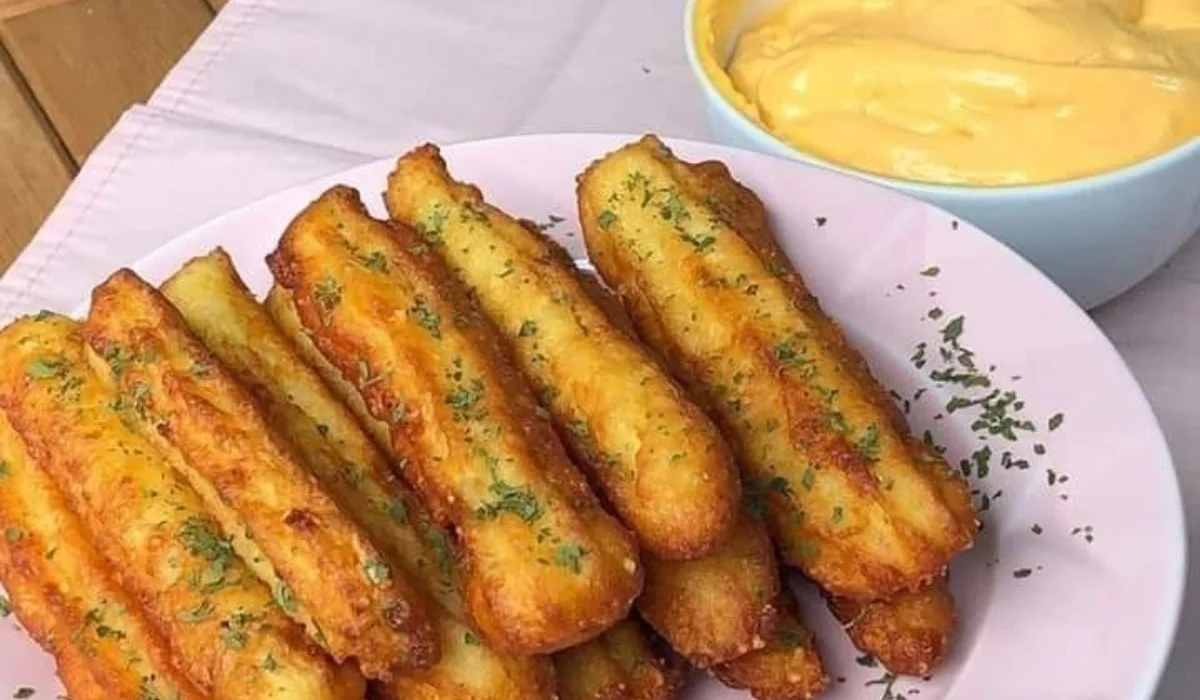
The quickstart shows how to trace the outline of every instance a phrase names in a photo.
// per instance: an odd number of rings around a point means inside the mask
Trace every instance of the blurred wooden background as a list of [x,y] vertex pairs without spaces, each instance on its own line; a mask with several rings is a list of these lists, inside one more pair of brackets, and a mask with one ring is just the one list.
[[227,0],[0,0],[0,251],[0,271],[4,271],[36,231],[92,149],[126,108],[144,100]]

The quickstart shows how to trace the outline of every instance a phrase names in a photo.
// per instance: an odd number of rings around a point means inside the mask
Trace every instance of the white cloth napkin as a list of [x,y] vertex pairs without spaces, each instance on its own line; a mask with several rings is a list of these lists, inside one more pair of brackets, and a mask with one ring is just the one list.
[[[70,311],[107,275],[205,221],[281,189],[404,149],[420,140],[448,142],[519,132],[646,131],[695,138],[706,137],[700,103],[682,52],[682,0],[506,0],[232,0],[144,107],[132,108],[99,145],[31,245],[0,280],[0,321],[42,308]],[[1175,456],[1186,503],[1193,516],[1189,532],[1194,554],[1200,553],[1200,328],[1200,242],[1197,238],[1150,280],[1093,314],[1141,381],[1162,423]],[[1176,647],[1159,693],[1161,700],[1193,699],[1200,676],[1200,567],[1194,566]],[[1135,484],[1141,465],[1130,464],[1128,479]]]

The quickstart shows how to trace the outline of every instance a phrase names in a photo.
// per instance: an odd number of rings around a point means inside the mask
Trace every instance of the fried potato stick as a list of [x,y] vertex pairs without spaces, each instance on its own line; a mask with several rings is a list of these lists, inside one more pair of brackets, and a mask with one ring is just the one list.
[[687,675],[686,664],[657,639],[653,639],[634,617],[618,623],[599,636],[583,644],[560,652],[553,657],[557,673],[559,697],[563,700],[669,700],[678,697]]
[[743,490],[763,497],[774,535],[786,559],[834,595],[872,600],[917,587],[939,576],[952,556],[970,545],[978,525],[965,486],[939,457],[910,435],[863,360],[809,293],[766,232],[749,232],[766,221],[761,204],[718,166],[694,166],[676,159],[659,140],[648,136],[593,163],[579,178],[579,211],[590,256],[608,285],[619,293],[644,341],[662,350],[672,371],[701,399],[731,441],[743,470]]
[[57,660],[59,674],[71,696],[80,700],[120,697],[173,697],[182,700],[201,700],[204,696],[173,663],[167,642],[110,574],[111,568],[91,545],[90,537],[49,476],[34,462],[5,416],[0,412],[0,529],[5,536],[0,548],[0,575],[16,615],[29,634]]
[[798,616],[798,607],[791,590],[783,590],[776,603],[779,613],[773,630],[764,647],[713,668],[713,674],[729,687],[748,690],[757,700],[807,700],[820,694],[827,687],[828,679],[815,646],[813,636],[803,625]]
[[942,661],[948,649],[956,620],[955,605],[943,578],[915,591],[904,592],[884,600],[862,603],[847,599],[829,598],[828,605],[858,649],[875,657],[889,671],[896,674],[918,676],[925,676]]
[[[115,571],[122,584],[170,644],[173,660],[203,692],[219,699],[275,699],[351,700],[363,697],[365,682],[355,669],[335,666],[277,607],[269,590],[258,581],[238,557],[197,494],[156,449],[132,428],[115,407],[119,396],[92,373],[77,322],[48,314],[18,321],[0,333],[0,405],[37,464],[49,474],[93,538],[92,543],[104,558],[106,570]],[[94,622],[113,627],[116,610]]]
[[[491,656],[483,659],[481,653],[471,654],[472,649],[479,651],[492,648],[463,629],[463,640],[479,641],[479,645],[443,646],[443,661],[421,674],[410,674],[411,682],[403,677],[376,688],[377,695],[395,700],[406,700],[411,697],[424,698],[418,693],[449,688],[464,692],[455,680],[461,678],[456,669],[465,668],[471,669],[469,687],[479,695],[478,700],[492,699],[483,689],[494,687],[499,694],[494,697],[543,697],[530,689],[546,684],[544,677],[553,670],[546,668],[547,658],[504,655],[493,648]],[[286,290],[276,286],[269,293],[265,306],[280,329],[291,339],[302,356],[320,375],[385,451],[390,453],[387,424],[371,416],[363,400],[354,387],[319,352],[300,324]],[[452,557],[455,591],[463,590],[460,562]],[[502,692],[506,685],[497,679],[505,679],[515,688],[523,688],[523,694],[511,690],[506,694]],[[460,593],[453,607],[460,609],[464,608]],[[441,676],[440,668],[451,667],[456,670]],[[438,547],[438,562],[443,561],[442,549]],[[448,635],[443,626],[443,641]]]
[[662,559],[693,559],[712,551],[731,531],[741,505],[739,477],[727,446],[714,425],[634,338],[610,321],[583,284],[568,253],[530,224],[521,222],[485,202],[478,188],[453,180],[435,145],[425,145],[401,157],[389,179],[385,203],[392,218],[419,230],[475,296],[513,348],[517,363],[536,389],[543,406],[549,410],[566,445],[646,551]]
[[440,660],[428,669],[399,673],[390,683],[377,688],[380,695],[411,700],[492,700],[552,698],[553,680],[549,659],[512,656],[487,647],[464,623],[460,574],[453,543],[440,527],[429,519],[422,503],[395,474],[387,459],[277,326],[244,285],[228,255],[219,248],[208,255],[191,260],[162,285],[162,290],[193,330],[233,374],[256,395],[272,425],[297,448],[304,464],[365,530],[391,564],[400,568],[438,605],[434,612],[442,653]]
[[405,462],[405,477],[417,488],[439,522],[454,527],[465,555],[466,599],[474,625],[494,646],[515,653],[550,653],[585,640],[625,616],[643,581],[633,537],[602,509],[537,406],[496,331],[472,303],[442,263],[414,231],[370,219],[353,189],[335,186],[310,205],[292,223],[268,261],[277,283],[291,291],[297,314],[320,351],[355,386],[374,418],[388,421],[392,448]]
[[713,553],[701,559],[688,561],[669,561],[646,558],[646,585],[637,605],[642,618],[677,651],[695,666],[703,668],[735,658],[763,646],[776,618],[775,600],[779,591],[779,574],[773,549],[764,527],[748,515],[742,515],[732,535]]
[[393,570],[362,530],[342,512],[333,499],[301,465],[292,447],[272,430],[252,396],[190,331],[176,309],[154,289],[125,269],[94,290],[92,308],[83,330],[98,371],[108,370],[120,389],[122,405],[138,428],[161,448],[201,495],[254,572],[291,603],[284,610],[305,623],[311,635],[339,661],[354,660],[368,677],[387,681],[395,670],[429,667],[440,655],[426,599],[400,570]]

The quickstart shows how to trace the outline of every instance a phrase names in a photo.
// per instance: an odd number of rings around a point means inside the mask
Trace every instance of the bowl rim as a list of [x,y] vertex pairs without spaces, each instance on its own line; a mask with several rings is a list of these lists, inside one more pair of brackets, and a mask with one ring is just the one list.
[[785,142],[755,122],[730,102],[722,92],[716,88],[700,60],[695,41],[695,14],[699,0],[687,0],[683,16],[683,29],[686,57],[693,76],[701,86],[708,103],[746,134],[755,145],[773,154],[787,157],[852,176],[867,179],[883,185],[913,193],[919,196],[937,197],[943,200],[980,197],[999,200],[1034,198],[1077,194],[1121,185],[1127,181],[1139,179],[1189,159],[1200,159],[1200,136],[1194,137],[1155,155],[1114,169],[1075,178],[1038,183],[1011,185],[984,185],[932,183],[882,175],[824,159]]

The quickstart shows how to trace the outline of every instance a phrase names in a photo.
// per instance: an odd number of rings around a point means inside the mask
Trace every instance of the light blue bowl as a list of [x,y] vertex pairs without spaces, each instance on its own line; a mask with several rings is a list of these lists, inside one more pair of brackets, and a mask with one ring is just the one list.
[[[1127,291],[1163,264],[1200,228],[1200,137],[1153,158],[1099,175],[1042,185],[981,187],[936,185],[879,176],[826,161],[798,150],[771,135],[727,101],[709,79],[698,57],[693,33],[696,0],[689,0],[685,13],[684,33],[688,60],[705,97],[707,117],[713,137],[721,143],[793,159],[866,179],[930,203],[970,222],[1020,253],[1053,280],[1084,308],[1089,310]],[[743,3],[742,27],[769,3]],[[724,63],[734,46],[732,40],[721,48]]]

